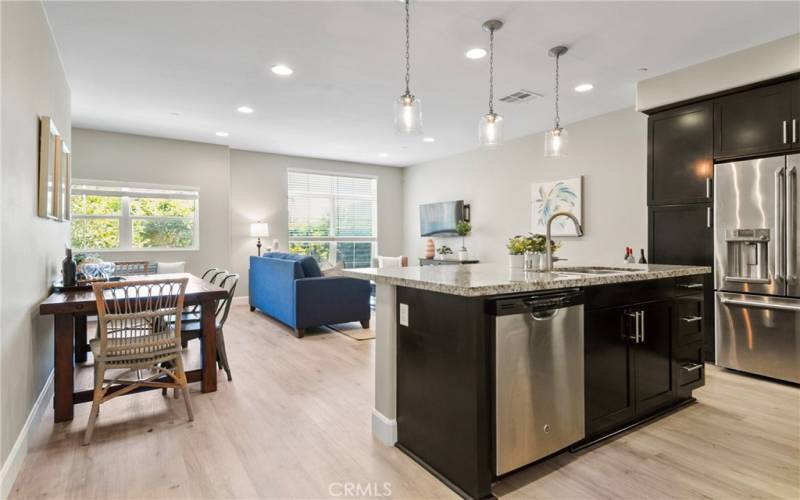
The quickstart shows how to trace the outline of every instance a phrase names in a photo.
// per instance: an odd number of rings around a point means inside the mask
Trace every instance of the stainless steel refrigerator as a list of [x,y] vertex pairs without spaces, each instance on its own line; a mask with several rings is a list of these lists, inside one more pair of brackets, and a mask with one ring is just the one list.
[[800,384],[800,292],[799,265],[797,179],[800,168],[800,154],[766,158],[715,165],[714,181],[715,287],[715,333],[716,363],[721,366]]

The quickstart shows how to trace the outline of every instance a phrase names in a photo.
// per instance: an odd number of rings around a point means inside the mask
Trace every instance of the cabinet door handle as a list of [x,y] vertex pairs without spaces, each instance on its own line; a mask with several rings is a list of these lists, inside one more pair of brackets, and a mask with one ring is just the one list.
[[688,363],[682,365],[682,369],[688,372],[692,372],[702,368],[703,366],[702,364],[696,363]]
[[712,194],[712,181],[710,177],[706,177],[706,198],[710,198],[712,197],[711,192]]
[[792,119],[792,143],[798,142],[797,141],[797,131],[796,129],[797,121],[796,119]]
[[712,209],[711,207],[707,207],[707,228],[712,228]]
[[783,144],[787,144],[787,121],[785,120],[783,120],[782,125],[782,132]]
[[640,328],[639,323],[639,312],[636,311],[632,312],[625,313],[626,316],[634,319],[635,329],[635,333],[633,337],[627,336],[625,337],[629,340],[633,340],[635,343],[639,343]]
[[641,331],[640,340],[643,344],[645,340],[645,313],[644,311],[640,311],[639,313],[640,317],[641,327],[640,333]]
[[680,318],[680,320],[687,323],[691,323],[695,322],[700,321],[702,320],[702,316],[684,316]]
[[678,286],[679,288],[690,289],[698,289],[703,288],[704,285],[701,283],[691,283],[689,284],[679,284]]

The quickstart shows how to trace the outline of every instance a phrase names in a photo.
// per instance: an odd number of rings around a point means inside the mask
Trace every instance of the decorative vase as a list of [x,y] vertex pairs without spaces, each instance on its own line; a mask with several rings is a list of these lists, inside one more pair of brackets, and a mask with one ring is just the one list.
[[514,268],[524,268],[524,255],[520,254],[515,255],[511,254],[509,257],[509,267]]
[[460,250],[458,253],[458,260],[460,261],[464,261],[468,260],[468,251],[466,250]]
[[435,245],[433,239],[429,238],[426,243],[425,250],[425,254],[424,254],[426,259],[433,259],[435,255]]

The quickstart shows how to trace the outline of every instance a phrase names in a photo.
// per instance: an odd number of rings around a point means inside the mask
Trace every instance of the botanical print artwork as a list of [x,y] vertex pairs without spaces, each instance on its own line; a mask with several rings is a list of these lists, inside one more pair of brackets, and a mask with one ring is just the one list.
[[[572,213],[582,223],[582,176],[558,181],[532,184],[531,189],[532,217],[531,232],[535,234],[545,234],[547,221],[552,214],[560,211]],[[552,222],[552,236],[576,236],[576,230],[573,221],[566,217],[559,217]]]

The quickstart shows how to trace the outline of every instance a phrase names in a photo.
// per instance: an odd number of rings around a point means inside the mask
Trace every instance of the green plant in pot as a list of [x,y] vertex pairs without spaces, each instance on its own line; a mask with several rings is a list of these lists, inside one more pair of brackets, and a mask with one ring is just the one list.
[[467,250],[465,246],[465,239],[470,233],[472,228],[471,224],[467,221],[463,220],[459,220],[456,225],[456,231],[458,235],[462,238],[462,246],[458,254],[459,260],[462,261],[468,260],[468,254]]
[[530,241],[528,237],[523,235],[516,235],[508,240],[506,247],[509,253],[509,266],[513,268],[522,268],[524,263],[524,254],[528,251],[530,251]]
[[[546,235],[529,233],[528,237],[529,247],[529,251],[534,254],[531,259],[531,266],[535,269],[539,269],[543,261],[542,255],[547,251],[546,242]],[[554,252],[561,247],[561,242],[551,240],[550,243],[553,254]]]
[[441,260],[445,259],[447,255],[452,255],[453,253],[452,249],[448,246],[443,244],[436,250],[439,255]]

